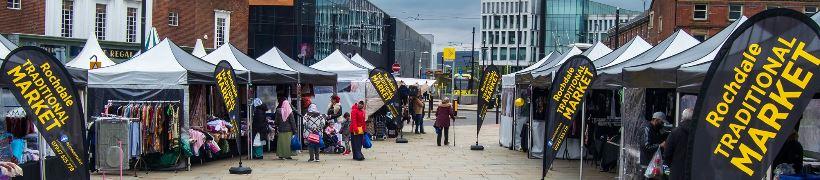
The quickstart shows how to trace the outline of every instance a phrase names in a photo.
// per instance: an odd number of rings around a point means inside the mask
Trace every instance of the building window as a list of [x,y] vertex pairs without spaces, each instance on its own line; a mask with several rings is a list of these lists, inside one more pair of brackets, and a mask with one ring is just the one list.
[[738,19],[742,16],[743,12],[743,6],[739,4],[730,4],[729,7],[729,19],[730,21],[734,21]]
[[813,15],[818,12],[818,10],[817,6],[808,6],[804,7],[804,13],[810,16]]
[[693,35],[694,38],[701,42],[705,41],[706,39],[706,35],[700,34],[696,35]]
[[499,60],[507,60],[508,48],[501,48],[501,51],[499,55],[500,55]]
[[126,41],[129,42],[136,42],[137,40],[137,8],[129,8],[131,7],[127,8],[127,19],[126,17],[127,23],[127,32]]
[[107,14],[106,11],[107,5],[103,4],[96,4],[95,21],[95,31],[97,38],[101,40],[105,40],[106,22],[106,18]]
[[168,25],[171,26],[178,26],[179,24],[179,14],[176,12],[169,12],[168,17]]
[[64,37],[70,37],[72,36],[73,26],[73,6],[74,4],[73,0],[63,0],[62,9],[62,17],[61,36]]
[[482,29],[486,29],[487,22],[487,18],[486,16],[482,16]]
[[496,17],[492,19],[495,19],[491,21],[493,21],[493,25],[495,29],[501,28],[500,27],[500,23],[501,17],[499,16],[494,16]]
[[523,26],[521,27],[526,28],[528,27],[528,19],[526,15],[524,16],[523,17],[523,21],[522,19]]
[[514,31],[509,31],[507,34],[508,45],[509,44],[515,44],[516,42],[516,37],[514,37],[515,35],[516,34],[512,32]]
[[708,13],[707,8],[708,8],[707,4],[696,4],[694,5],[694,9],[693,18],[696,20],[706,20],[708,16]]
[[230,23],[230,16],[229,12],[225,11],[220,11],[218,10],[215,14],[215,19],[214,48],[217,48],[224,44],[229,42],[229,37],[230,29],[229,31]]
[[490,53],[491,59],[491,60],[495,60],[499,59],[497,57],[499,53],[499,48],[495,47],[493,47],[492,50],[491,55]]
[[654,11],[651,11],[649,14],[649,20],[648,29],[652,29],[654,26],[654,21],[655,23],[654,16]]
[[777,5],[767,5],[766,10],[774,9],[781,8],[781,6]]
[[7,8],[9,9],[13,9],[20,10],[21,8],[21,0],[7,0]]

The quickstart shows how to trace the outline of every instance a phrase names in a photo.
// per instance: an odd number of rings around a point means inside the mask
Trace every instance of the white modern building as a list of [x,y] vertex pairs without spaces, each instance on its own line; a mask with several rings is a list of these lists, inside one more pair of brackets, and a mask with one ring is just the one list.
[[538,35],[537,26],[537,18],[538,0],[481,0],[481,21],[480,32],[481,42],[477,42],[482,47],[481,52],[481,60],[478,64],[485,65],[491,64],[503,66],[512,66],[518,69],[528,66],[537,61],[538,48],[536,43]]
[[[625,23],[631,19],[640,15],[641,12],[623,9],[593,1],[589,1],[589,5],[587,19],[587,43],[593,44],[596,42],[606,42],[608,38],[607,31],[616,27],[616,20],[621,23]],[[619,16],[621,18],[615,18]]]

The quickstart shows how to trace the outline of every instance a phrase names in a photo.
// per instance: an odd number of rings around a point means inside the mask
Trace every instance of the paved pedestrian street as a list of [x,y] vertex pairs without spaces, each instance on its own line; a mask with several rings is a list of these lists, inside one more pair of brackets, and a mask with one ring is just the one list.
[[[435,131],[431,126],[427,126],[427,134],[405,133],[405,137],[411,142],[407,144],[398,144],[391,139],[384,141],[374,141],[373,148],[363,150],[366,161],[353,161],[351,156],[343,156],[336,154],[321,154],[321,162],[306,162],[308,154],[303,152],[292,160],[278,160],[273,153],[265,154],[266,159],[245,161],[244,164],[254,169],[251,175],[232,175],[228,173],[228,168],[237,164],[237,159],[229,159],[201,164],[194,164],[190,171],[168,172],[139,172],[139,179],[232,179],[240,180],[263,179],[320,179],[324,180],[339,179],[488,179],[496,180],[513,179],[540,179],[542,161],[538,159],[527,159],[526,153],[509,150],[498,145],[498,125],[488,121],[481,131],[481,142],[485,147],[485,151],[472,151],[468,148],[475,142],[475,125],[455,126],[455,139],[450,139],[455,145],[438,147],[435,143]],[[555,160],[553,171],[549,172],[547,179],[578,179],[579,161]],[[584,179],[614,179],[616,173],[602,173],[590,165],[586,165]],[[107,174],[106,179],[120,179],[115,175]],[[138,179],[133,177],[133,171],[123,179]],[[93,179],[102,179],[102,174],[94,174]],[[409,127],[405,127],[405,131],[409,131]]]

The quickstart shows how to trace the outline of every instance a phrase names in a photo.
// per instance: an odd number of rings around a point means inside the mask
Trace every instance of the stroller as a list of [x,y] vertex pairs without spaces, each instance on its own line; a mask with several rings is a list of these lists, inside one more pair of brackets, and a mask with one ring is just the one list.
[[344,145],[341,143],[339,131],[337,131],[333,124],[328,124],[325,128],[322,135],[322,140],[324,144],[322,148],[322,152],[326,153],[339,154],[343,153],[345,150]]

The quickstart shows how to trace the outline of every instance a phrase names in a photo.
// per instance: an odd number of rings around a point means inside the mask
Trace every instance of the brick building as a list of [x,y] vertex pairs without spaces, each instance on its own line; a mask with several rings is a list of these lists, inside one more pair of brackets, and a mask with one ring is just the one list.
[[609,47],[619,47],[636,36],[640,36],[650,43],[655,45],[672,34],[678,29],[682,29],[697,39],[702,41],[712,36],[730,24],[736,19],[742,16],[752,17],[751,16],[767,9],[778,8],[787,8],[796,10],[811,15],[817,12],[820,6],[820,2],[816,1],[798,0],[777,1],[767,0],[654,0],[649,9],[639,16],[621,25],[617,36],[614,28],[609,31],[610,40],[606,42]]
[[5,7],[0,7],[0,33],[19,46],[38,46],[50,52],[61,61],[69,61],[80,52],[87,38],[94,33],[102,47],[115,62],[129,59],[141,49],[142,31],[148,32],[146,27],[156,27],[160,38],[169,38],[179,45],[185,47],[193,47],[197,38],[202,39],[207,48],[214,48],[223,43],[230,42],[243,51],[247,50],[248,0],[199,0],[195,1],[185,0],[146,0],[147,7],[145,16],[147,20],[144,28],[140,20],[142,16],[142,0],[8,0]]

